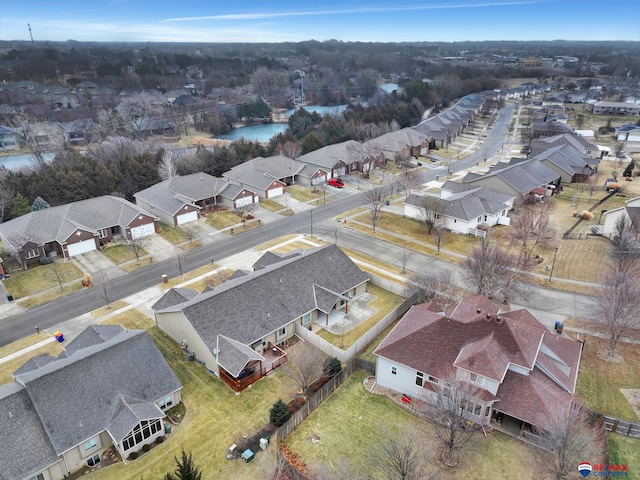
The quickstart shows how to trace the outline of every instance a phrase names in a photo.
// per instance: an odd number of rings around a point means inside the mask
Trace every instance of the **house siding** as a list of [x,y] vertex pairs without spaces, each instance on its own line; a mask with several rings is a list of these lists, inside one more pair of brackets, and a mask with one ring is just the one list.
[[[400,364],[391,361],[383,357],[377,357],[376,366],[376,383],[382,387],[389,388],[395,391],[404,393],[415,398],[427,399],[427,391],[422,387],[416,385],[416,370],[410,368]],[[425,383],[428,376],[428,372],[421,372],[425,374]],[[391,370],[395,367],[396,371],[395,376]]]
[[159,209],[153,205],[146,202],[140,199],[136,198],[135,202],[137,206],[152,213],[158,217],[166,223],[170,225],[175,225],[175,220],[171,213]]

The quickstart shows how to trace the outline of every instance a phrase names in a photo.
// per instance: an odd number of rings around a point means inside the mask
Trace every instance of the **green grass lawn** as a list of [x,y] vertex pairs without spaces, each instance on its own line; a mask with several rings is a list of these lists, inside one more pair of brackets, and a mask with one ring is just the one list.
[[228,211],[219,211],[215,213],[208,215],[206,219],[207,224],[219,230],[241,223],[240,219],[237,215],[232,212]]
[[[617,351],[625,361],[617,363],[604,360],[598,355],[598,351],[606,351],[609,342],[600,338],[588,336],[582,356],[577,385],[577,395],[585,401],[586,406],[599,412],[623,419],[638,422],[638,417],[620,389],[636,389],[640,387],[640,349],[637,345],[618,343]],[[640,448],[640,441],[636,441]]]
[[160,225],[161,230],[160,235],[174,245],[176,245],[187,241],[188,239],[183,230],[178,227],[171,226],[167,224],[161,222]]
[[435,459],[441,450],[430,424],[415,417],[383,396],[369,394],[364,388],[362,383],[367,374],[358,370],[293,432],[284,442],[305,461],[312,471],[314,465],[331,460],[332,464],[348,461],[350,466],[361,473],[372,473],[374,479],[383,478],[371,470],[371,454],[384,431],[390,428],[402,432],[418,432],[427,455],[442,479],[474,478],[483,480],[544,478],[544,460],[548,455],[521,442],[496,432],[491,433],[487,439],[480,432],[473,437],[462,452],[460,465],[453,469],[444,469]]
[[245,391],[238,395],[196,362],[187,362],[179,345],[157,328],[153,326],[149,331],[183,385],[182,399],[186,409],[184,420],[163,443],[127,465],[119,463],[89,474],[86,478],[90,480],[119,480],[123,479],[148,480],[158,480],[175,468],[174,456],[179,457],[182,449],[192,454],[194,462],[202,470],[202,480],[238,478],[251,480],[264,478],[257,461],[247,465],[240,461],[226,461],[225,454],[230,445],[247,435],[251,435],[263,427],[268,420],[268,412],[272,404],[279,398],[288,399],[293,397],[297,387],[287,378],[277,372],[261,380]]
[[3,282],[7,290],[12,294],[15,300],[54,287],[60,288],[53,272],[55,268],[59,269],[60,274],[65,278],[65,282],[73,282],[82,279],[83,275],[81,271],[71,262],[65,263],[58,263],[47,265],[39,265],[26,270],[12,271],[10,278],[4,280]]
[[[102,253],[117,265],[125,262],[130,261],[136,259],[135,254],[132,249],[128,246],[123,244],[106,247],[102,252]],[[144,251],[140,253],[140,258],[148,253]]]
[[347,349],[357,341],[363,334],[369,330],[381,320],[394,308],[402,303],[403,298],[369,283],[367,291],[376,297],[368,306],[376,310],[376,313],[359,325],[351,330],[345,333],[344,337],[341,335],[336,335],[324,329],[317,332],[320,337],[334,345],[340,347]]
[[640,478],[640,440],[617,434],[607,434],[607,440],[609,451],[609,461],[613,464],[628,464],[630,476],[625,478]]

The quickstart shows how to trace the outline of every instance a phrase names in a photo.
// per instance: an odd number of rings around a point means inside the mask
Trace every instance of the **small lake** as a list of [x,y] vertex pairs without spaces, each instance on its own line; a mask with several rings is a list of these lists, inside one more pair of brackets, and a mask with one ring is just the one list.
[[[12,155],[0,156],[0,164],[11,170],[18,170],[23,167],[29,167],[33,164],[34,158],[32,154],[14,154]],[[52,153],[45,153],[44,156],[46,162],[51,162],[56,155]]]
[[[232,141],[236,141],[242,138],[249,141],[269,142],[271,138],[280,133],[284,133],[287,129],[289,125],[282,123],[267,124],[251,125],[237,128],[225,134],[217,136],[214,138],[225,139]],[[311,113],[317,113],[321,115],[329,114],[334,115],[342,113],[347,107],[347,105],[329,106],[308,105],[303,108]],[[298,108],[288,110],[284,113],[287,117],[291,116]]]

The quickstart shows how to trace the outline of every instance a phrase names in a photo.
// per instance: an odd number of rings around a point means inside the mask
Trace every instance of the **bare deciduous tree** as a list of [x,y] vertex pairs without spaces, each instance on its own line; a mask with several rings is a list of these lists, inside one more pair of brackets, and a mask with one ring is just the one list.
[[20,138],[21,143],[30,150],[33,156],[32,166],[35,170],[39,170],[46,165],[46,157],[47,153],[57,153],[62,151],[64,147],[64,138],[61,130],[52,123],[38,123],[31,120],[26,117],[22,117],[19,121],[18,127],[13,129]]
[[444,217],[445,206],[444,202],[439,198],[431,196],[423,196],[419,202],[419,206],[421,209],[420,221],[427,227],[427,232],[430,236],[435,229],[443,228],[445,224],[445,215]]
[[420,430],[415,429],[411,431],[393,432],[389,430],[383,430],[380,436],[380,442],[372,448],[370,463],[383,477],[390,480],[417,480],[428,478],[429,454],[425,447],[425,443]]
[[539,247],[548,247],[555,243],[557,239],[557,230],[551,218],[550,213],[554,207],[554,203],[548,198],[544,203],[540,202],[534,203],[525,203],[521,205],[516,216],[514,217],[509,230],[509,234],[511,239],[511,245],[518,245],[520,252],[520,264],[525,268],[533,266],[533,252]]
[[496,299],[508,303],[510,298],[527,296],[527,291],[521,282],[524,272],[517,256],[510,253],[497,245],[490,244],[490,235],[489,233],[480,246],[474,247],[468,255],[461,262],[463,282],[470,288],[490,299]]
[[111,283],[109,281],[108,277],[104,271],[100,271],[94,275],[94,287],[97,289],[101,299],[104,301],[107,308],[111,308],[110,306],[114,299],[114,294]]
[[406,267],[409,260],[413,255],[413,251],[408,249],[406,245],[407,244],[403,244],[402,250],[400,258],[402,270],[401,273],[406,273]]
[[397,176],[397,180],[396,182],[401,189],[405,192],[405,200],[407,200],[415,188],[422,184],[421,175],[418,169],[412,168],[405,168],[401,174]]
[[167,180],[173,178],[177,176],[177,169],[175,159],[173,154],[170,150],[165,150],[162,155],[160,162],[158,166],[158,173],[161,180]]
[[365,205],[368,209],[371,216],[372,227],[372,231],[375,232],[376,226],[378,222],[381,210],[384,205],[383,193],[383,189],[376,186],[371,187],[371,188],[364,192]]
[[457,465],[459,461],[459,452],[471,438],[474,432],[468,420],[468,408],[473,412],[474,404],[479,404],[484,402],[474,402],[477,391],[470,384],[455,380],[455,373],[450,372],[436,386],[435,401],[425,403],[424,412],[434,425],[435,434],[443,449],[440,459],[446,465],[452,467]]
[[408,280],[406,289],[407,297],[416,294],[416,303],[426,303],[439,300],[439,299],[452,297],[455,286],[453,275],[453,271],[444,269],[437,272],[433,271],[423,274],[417,274]]
[[178,269],[179,274],[182,279],[184,272],[188,264],[188,258],[185,252],[179,251],[181,250],[176,249],[175,254],[174,261],[175,259],[175,264]]
[[50,279],[58,284],[62,293],[64,291],[63,287],[65,283],[69,280],[71,275],[69,270],[65,268],[62,264],[54,262],[47,266],[46,267],[46,276]]
[[322,375],[322,366],[327,356],[316,348],[307,343],[300,343],[287,350],[288,357],[287,361],[282,367],[284,371],[299,387],[304,394],[310,385]]
[[538,432],[539,436],[534,441],[549,451],[553,452],[553,461],[548,465],[551,472],[556,480],[561,480],[568,477],[570,473],[575,471],[577,465],[585,458],[593,458],[594,454],[601,455],[602,451],[603,440],[594,428],[588,424],[588,415],[584,408],[578,403],[573,403],[567,408],[555,408],[548,413],[546,429]]
[[198,227],[196,222],[190,222],[180,226],[180,228],[187,239],[190,244],[197,236],[198,234]]
[[136,261],[139,262],[140,260],[140,256],[145,252],[145,248],[149,245],[150,240],[149,237],[143,236],[141,237],[133,238],[127,241],[127,245],[128,247],[136,257]]

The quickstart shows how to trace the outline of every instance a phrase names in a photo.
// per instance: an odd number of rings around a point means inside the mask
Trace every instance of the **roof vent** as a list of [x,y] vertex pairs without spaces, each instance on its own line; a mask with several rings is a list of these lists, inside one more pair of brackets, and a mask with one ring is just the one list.
[[281,280],[279,280],[281,284],[283,283],[282,278],[279,279]]
[[489,320],[491,319],[491,314],[489,313],[486,314],[486,319]]
[[267,313],[269,319],[271,316],[270,312]]
[[495,317],[495,321],[497,324],[501,324],[503,321],[502,317],[498,316]]
[[480,314],[481,313],[481,309],[477,308],[479,309],[476,309],[477,314]]

